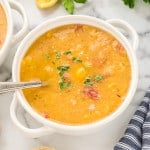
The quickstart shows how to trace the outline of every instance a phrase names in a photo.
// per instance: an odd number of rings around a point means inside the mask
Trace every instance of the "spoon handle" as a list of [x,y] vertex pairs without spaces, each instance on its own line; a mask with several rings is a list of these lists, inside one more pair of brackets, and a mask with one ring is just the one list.
[[29,82],[0,82],[0,93],[2,93],[14,91],[18,89],[22,89],[34,87],[38,87],[42,86],[42,82],[40,81],[33,81]]

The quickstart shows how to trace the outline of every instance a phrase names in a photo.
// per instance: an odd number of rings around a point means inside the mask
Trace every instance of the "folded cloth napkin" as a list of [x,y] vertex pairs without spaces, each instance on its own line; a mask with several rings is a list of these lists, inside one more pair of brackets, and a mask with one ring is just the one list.
[[114,150],[150,150],[150,87],[146,92],[146,93],[141,103],[130,121],[126,130],[123,137],[119,140],[119,142],[115,145]]

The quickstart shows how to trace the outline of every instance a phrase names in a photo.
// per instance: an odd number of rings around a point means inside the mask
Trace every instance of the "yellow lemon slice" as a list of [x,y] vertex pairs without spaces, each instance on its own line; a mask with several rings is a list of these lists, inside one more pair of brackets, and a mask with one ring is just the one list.
[[36,4],[39,8],[43,8],[42,9],[51,7],[56,4],[56,2],[59,0],[36,0]]

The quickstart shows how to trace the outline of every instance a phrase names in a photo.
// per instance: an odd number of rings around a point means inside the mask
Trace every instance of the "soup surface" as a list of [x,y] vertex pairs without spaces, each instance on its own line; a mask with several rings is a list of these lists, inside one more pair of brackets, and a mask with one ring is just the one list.
[[122,103],[126,96],[130,84],[131,76],[131,66],[126,52],[122,45],[111,35],[105,31],[99,29],[91,26],[76,24],[62,26],[51,30],[44,34],[33,43],[25,55],[21,63],[21,81],[26,81],[40,79],[43,81],[48,81],[49,85],[46,87],[27,89],[23,91],[26,98],[30,105],[40,114],[46,118],[55,121],[67,124],[84,124],[97,121],[109,115]]
[[6,16],[4,10],[0,4],[0,48],[1,48],[4,42],[6,36],[7,24]]

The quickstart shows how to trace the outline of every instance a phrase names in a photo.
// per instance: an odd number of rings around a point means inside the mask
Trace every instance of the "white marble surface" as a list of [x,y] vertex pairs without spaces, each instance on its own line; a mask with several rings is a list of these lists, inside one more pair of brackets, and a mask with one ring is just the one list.
[[[150,45],[149,47],[150,39],[150,5],[146,5],[140,0],[138,0],[135,9],[130,9],[122,4],[122,0],[89,0],[84,6],[78,5],[76,9],[75,14],[81,14],[93,16],[106,20],[112,18],[119,18],[129,22],[136,30],[138,32],[140,39],[140,43],[139,47],[137,51],[137,55],[139,67],[139,82],[137,90],[132,102],[126,111],[110,124],[98,132],[90,135],[78,137],[67,136],[56,134],[35,139],[30,139],[26,137],[20,132],[17,129],[13,124],[10,118],[9,110],[10,104],[12,100],[12,94],[6,94],[0,95],[0,126],[1,130],[0,137],[0,150],[30,150],[34,147],[42,145],[47,146],[52,146],[59,150],[84,150],[82,149],[91,150],[111,150],[117,141],[122,136],[127,124],[142,98],[144,94],[144,90],[150,85]],[[28,16],[30,29],[32,29],[45,20],[50,19],[57,16],[63,15],[67,15],[66,11],[62,7],[59,2],[55,7],[45,11],[41,11],[37,9],[34,3],[34,0],[16,0],[23,5],[26,10]],[[11,66],[12,62],[17,46],[15,46],[10,50],[10,54],[4,64],[0,69],[0,81],[7,81],[11,80]],[[18,109],[21,120],[28,126],[32,127],[36,124],[34,120],[20,107]],[[18,29],[21,25],[20,20],[14,12],[14,16],[15,28]]]

